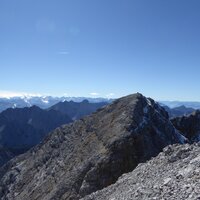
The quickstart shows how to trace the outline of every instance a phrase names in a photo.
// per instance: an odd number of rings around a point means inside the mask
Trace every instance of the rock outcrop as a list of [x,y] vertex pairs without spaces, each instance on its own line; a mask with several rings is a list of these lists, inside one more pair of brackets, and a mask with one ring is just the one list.
[[68,125],[65,125],[52,132],[45,141],[26,153],[10,161],[0,169],[0,198],[3,200],[64,200],[69,199],[74,200],[82,198],[96,191],[104,188],[116,182],[119,177],[123,174],[132,171],[139,163],[144,162],[152,157],[157,155],[165,146],[175,143],[184,143],[185,139],[174,127],[169,120],[167,112],[150,98],[145,98],[142,94],[136,94],[127,96],[117,100],[89,116]]
[[159,200],[163,199],[170,200],[187,200],[196,200],[200,198],[200,144],[195,144],[191,145],[187,144],[185,145],[171,145],[167,147],[156,157],[146,163],[139,164],[136,169],[129,173],[122,175],[116,183],[102,190],[92,194],[81,200],[149,200]]
[[191,143],[200,141],[200,110],[198,110],[189,115],[181,117],[174,118],[171,120],[177,130],[181,131],[184,135],[184,136],[188,138]]

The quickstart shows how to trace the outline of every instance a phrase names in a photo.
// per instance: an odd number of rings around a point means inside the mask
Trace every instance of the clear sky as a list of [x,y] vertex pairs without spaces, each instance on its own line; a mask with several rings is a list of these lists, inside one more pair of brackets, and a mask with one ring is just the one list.
[[0,0],[0,93],[5,91],[35,93],[56,95],[83,96],[104,96],[117,97],[135,92],[139,92],[158,100],[200,100],[200,0],[194,0]]

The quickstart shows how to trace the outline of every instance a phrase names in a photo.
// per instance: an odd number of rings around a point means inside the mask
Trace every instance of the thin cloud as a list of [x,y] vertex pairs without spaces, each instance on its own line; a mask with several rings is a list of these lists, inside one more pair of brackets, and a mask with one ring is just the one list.
[[4,91],[0,90],[0,98],[5,98],[20,97],[26,97],[24,96],[29,97],[40,97],[43,95],[36,93],[32,93],[20,92],[8,91]]
[[96,92],[91,92],[90,95],[93,96],[99,96],[100,94]]

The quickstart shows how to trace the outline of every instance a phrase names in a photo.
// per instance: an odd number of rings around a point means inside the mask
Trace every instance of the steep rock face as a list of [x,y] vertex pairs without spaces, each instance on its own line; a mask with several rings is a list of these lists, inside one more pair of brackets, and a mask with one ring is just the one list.
[[54,105],[47,110],[55,110],[67,115],[72,119],[75,120],[79,119],[94,112],[98,109],[108,104],[108,102],[105,102],[91,103],[87,100],[83,100],[82,102],[66,101],[57,103],[58,104]]
[[162,199],[173,200],[175,199],[180,200],[180,199],[195,200],[199,199],[200,195],[200,144],[195,144],[191,145],[188,144],[184,145],[171,145],[167,147],[156,157],[146,163],[139,164],[136,169],[129,173],[125,174],[120,177],[116,183],[102,190],[92,194],[81,200],[124,200],[151,200],[153,199],[158,200]]
[[191,115],[180,117],[175,118],[171,120],[175,127],[182,132],[185,136],[186,137],[192,142],[196,142],[200,141],[200,111],[198,110],[194,112]]
[[0,198],[3,200],[26,200],[30,199],[34,200],[38,199],[45,200],[79,199],[85,196],[103,188],[115,182],[122,174],[133,170],[139,163],[147,160],[156,155],[166,146],[173,143],[184,143],[185,139],[179,132],[175,130],[168,118],[166,111],[152,100],[146,98],[140,94],[135,94],[124,97],[101,109],[89,116],[70,124],[57,129],[41,144],[25,154],[18,157],[12,160],[0,170]]

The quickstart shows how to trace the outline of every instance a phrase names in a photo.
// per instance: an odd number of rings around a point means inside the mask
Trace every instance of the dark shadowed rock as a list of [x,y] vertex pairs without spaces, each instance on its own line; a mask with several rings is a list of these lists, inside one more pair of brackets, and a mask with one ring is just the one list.
[[26,200],[30,199],[35,200],[37,199],[46,200],[78,199],[110,185],[116,182],[118,178],[123,174],[131,171],[141,162],[143,162],[158,154],[165,146],[175,143],[184,143],[185,139],[179,132],[175,130],[171,122],[169,121],[167,112],[151,99],[145,97],[140,94],[134,94],[119,99],[101,109],[89,116],[68,125],[63,126],[52,132],[44,142],[27,153],[12,160],[0,170],[0,196],[2,200]]
[[[0,145],[2,146],[2,154],[1,159],[0,166],[6,162],[15,155],[17,155],[26,151],[35,145],[42,141],[47,134],[52,130],[64,124],[68,123],[72,121],[68,116],[61,113],[57,111],[51,110],[49,111],[43,110],[36,106],[28,108],[24,108],[8,109],[0,113]],[[11,152],[5,154],[4,152]]]
[[171,120],[175,127],[182,132],[185,136],[186,137],[191,141],[189,142],[196,142],[200,141],[200,111],[198,110],[189,115],[181,117],[178,117]]
[[8,149],[1,146],[0,147],[0,166],[1,166],[11,159],[16,155],[9,150]]

